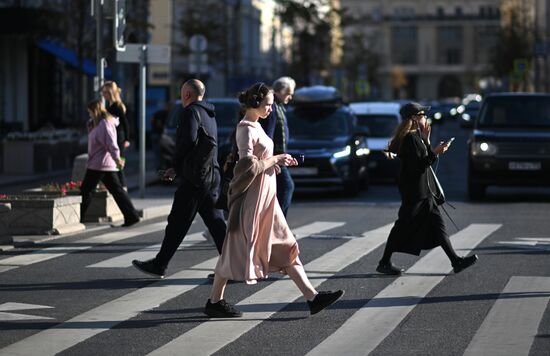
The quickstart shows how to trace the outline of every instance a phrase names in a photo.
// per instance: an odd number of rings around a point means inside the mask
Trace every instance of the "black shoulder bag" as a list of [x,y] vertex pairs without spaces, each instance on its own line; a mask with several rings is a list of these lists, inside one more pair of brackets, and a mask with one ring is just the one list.
[[[428,187],[432,196],[437,205],[441,207],[449,219],[457,230],[459,230],[457,226],[454,221],[444,207],[443,204],[447,203],[451,208],[456,209],[455,207],[446,201],[446,198],[442,187],[438,180],[437,176],[430,165],[426,176],[427,180]],[[435,185],[433,191],[430,185],[430,175]]]
[[208,134],[203,125],[200,114],[193,108],[189,108],[192,110],[193,116],[198,122],[199,126],[197,134],[197,138],[192,149],[188,153],[183,161],[182,174],[183,178],[189,182],[194,186],[198,188],[204,188],[212,184],[214,180],[214,159],[217,146],[216,139]]

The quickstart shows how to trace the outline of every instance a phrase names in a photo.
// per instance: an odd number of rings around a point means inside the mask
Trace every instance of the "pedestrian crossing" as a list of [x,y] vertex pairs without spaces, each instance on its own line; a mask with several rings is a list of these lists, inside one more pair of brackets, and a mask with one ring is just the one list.
[[[47,327],[38,328],[17,340],[3,343],[0,335],[0,355],[53,355],[61,353],[74,353],[79,346],[110,334],[119,324],[138,318],[143,313],[162,309],[165,304],[177,298],[192,297],[197,290],[209,291],[205,275],[213,269],[217,260],[215,249],[198,231],[187,236],[180,249],[185,250],[203,244],[209,244],[212,253],[204,260],[174,272],[162,280],[151,279],[150,283]],[[316,355],[366,355],[372,352],[406,320],[408,316],[437,285],[450,276],[451,267],[442,249],[433,249],[413,263],[401,277],[389,279],[372,297],[353,307],[353,312],[337,324],[330,334],[299,354]],[[476,330],[471,340],[463,349],[464,355],[528,355],[550,300],[550,275],[537,277],[511,276]],[[241,286],[251,291],[238,301],[227,295],[245,313],[243,318],[211,320],[201,319],[152,350],[137,354],[160,355],[199,355],[224,354],[223,350],[236,341],[240,341],[255,328],[259,328],[294,303],[303,303],[303,297],[287,276],[259,283],[253,287]],[[368,226],[359,234],[320,247],[321,252],[302,262],[313,285],[320,289],[333,278],[342,275],[347,268],[363,261],[384,244],[392,225]],[[61,259],[75,252],[82,253],[94,246],[113,244],[154,233],[158,242],[165,224],[159,223],[100,235],[74,242],[68,247],[52,247],[33,253],[0,260],[0,266],[17,267],[51,263],[53,259]],[[502,224],[476,224],[467,225],[451,237],[452,245],[463,255],[469,254],[502,228]],[[131,260],[152,258],[161,245],[157,243],[122,252],[107,259],[102,255],[92,263],[84,264],[84,271],[131,268]],[[326,242],[318,236],[339,236],[351,228],[345,221],[312,221],[292,229],[298,240],[308,244],[322,244]],[[190,304],[201,310],[207,297],[206,293],[201,299]],[[303,323],[313,322],[323,314],[307,319],[305,312],[294,312],[304,317]],[[259,350],[249,351],[240,354],[267,354]],[[20,302],[1,298],[3,302]],[[136,271],[136,276],[143,276]]]

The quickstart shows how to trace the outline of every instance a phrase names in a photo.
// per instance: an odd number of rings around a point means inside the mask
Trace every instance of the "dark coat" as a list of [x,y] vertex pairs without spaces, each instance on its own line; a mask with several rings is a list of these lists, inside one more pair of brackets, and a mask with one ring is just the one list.
[[[283,104],[275,102],[272,107],[271,113],[264,119],[259,120],[260,123],[265,132],[274,142],[274,154],[287,153],[285,152],[278,152],[281,151],[277,148],[282,146],[282,142],[277,142],[279,141],[278,137],[280,137],[280,130],[284,131],[284,135],[286,139],[286,143],[288,144],[289,136],[289,132],[288,123],[285,116],[284,124],[282,128],[280,124],[278,126],[277,114],[277,110],[276,105],[283,105]],[[278,133],[276,136],[276,132]]]
[[119,118],[120,123],[117,127],[117,142],[119,146],[119,149],[124,150],[124,144],[123,146],[124,141],[130,141],[130,133],[128,120],[125,112],[119,103],[114,103],[108,107],[107,111],[112,115]]
[[[183,161],[187,155],[191,152],[197,139],[199,124],[198,120],[193,115],[193,111],[200,115],[202,125],[208,134],[217,140],[217,126],[215,116],[215,110],[214,105],[203,101],[197,101],[192,103],[183,109],[182,114],[177,125],[176,136],[176,147],[173,159],[173,167],[179,174],[183,166]],[[217,158],[217,149],[214,158],[214,165],[217,169],[215,170],[217,175],[219,175],[219,166]]]
[[419,255],[421,250],[433,248],[440,245],[447,234],[445,225],[430,189],[433,183],[428,184],[428,179],[433,179],[429,168],[437,158],[435,154],[427,143],[423,141],[419,133],[415,132],[405,136],[402,142],[399,153],[400,165],[399,183],[398,184],[402,202],[398,215],[398,219],[391,231],[387,243],[392,251]]

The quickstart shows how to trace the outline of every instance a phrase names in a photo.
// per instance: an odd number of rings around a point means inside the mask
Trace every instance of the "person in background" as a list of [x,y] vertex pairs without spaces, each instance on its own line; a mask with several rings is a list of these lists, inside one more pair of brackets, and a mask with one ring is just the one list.
[[244,117],[237,125],[236,138],[238,149],[238,160],[234,169],[234,176],[230,184],[228,204],[229,208],[228,226],[222,252],[215,268],[215,275],[212,290],[204,310],[205,314],[213,318],[240,317],[243,313],[224,299],[224,291],[229,280],[244,281],[249,284],[255,284],[258,279],[267,278],[269,272],[280,272],[289,275],[307,301],[311,314],[315,314],[337,301],[344,294],[344,290],[321,292],[317,292],[310,282],[299,257],[299,246],[286,221],[276,197],[276,174],[280,172],[280,166],[298,165],[296,159],[286,153],[273,155],[273,142],[266,134],[258,121],[268,116],[272,109],[274,97],[273,91],[263,83],[257,83],[239,95],[239,101],[246,111]]
[[[290,77],[282,77],[273,82],[274,100],[273,110],[266,119],[259,121],[267,135],[273,140],[274,146],[273,155],[287,153],[287,145],[289,137],[289,131],[287,122],[285,105],[289,103],[293,96],[296,85],[295,81]],[[291,203],[295,186],[289,170],[286,166],[281,166],[281,172],[277,176],[277,197],[285,218]]]
[[476,254],[466,257],[458,257],[450,242],[444,222],[429,185],[428,179],[432,179],[430,175],[430,166],[434,163],[438,156],[446,152],[450,143],[441,143],[432,150],[430,139],[431,128],[427,121],[426,112],[430,109],[412,101],[400,109],[402,120],[389,144],[388,151],[400,158],[400,171],[398,181],[398,186],[402,202],[398,214],[398,219],[395,223],[388,238],[383,255],[376,269],[379,273],[391,275],[400,275],[404,270],[391,264],[391,257],[394,252],[399,252],[417,255],[424,249],[431,249],[440,245],[448,257],[455,273],[459,272],[475,263],[478,259]]
[[169,112],[169,104],[166,102],[164,108],[158,110],[152,115],[151,120],[151,127],[152,131],[151,136],[151,142],[155,157],[156,169],[163,169],[162,165],[161,150],[161,140],[163,135]]
[[88,125],[88,154],[87,169],[80,189],[82,197],[81,210],[81,218],[83,219],[91,201],[93,191],[101,180],[116,202],[124,217],[124,227],[132,226],[140,221],[139,216],[132,203],[127,193],[123,188],[118,177],[118,171],[124,167],[125,161],[120,158],[120,151],[117,142],[116,127],[119,123],[119,119],[108,113],[100,100],[94,100],[88,104],[87,108],[90,118]]
[[[111,115],[119,119],[120,123],[117,127],[117,141],[120,151],[121,157],[125,157],[125,151],[130,145],[130,133],[128,120],[126,114],[127,112],[126,107],[121,98],[121,90],[114,81],[106,81],[101,89],[101,93],[108,103],[107,110]],[[127,190],[127,183],[123,168],[118,173],[120,182]]]
[[217,138],[217,127],[215,117],[215,109],[213,105],[202,100],[205,94],[205,85],[197,79],[190,79],[181,86],[181,100],[184,108],[177,128],[176,151],[173,160],[172,168],[166,170],[163,179],[171,181],[175,178],[176,174],[181,176],[179,185],[175,193],[171,211],[168,215],[164,238],[159,252],[154,258],[145,261],[133,260],[132,264],[141,272],[164,279],[166,268],[186,235],[197,213],[200,215],[212,236],[218,252],[221,253],[226,231],[226,224],[221,210],[214,208],[219,195],[220,173],[217,158],[217,146],[216,148],[211,167],[213,171],[211,181],[205,181],[203,186],[199,187],[192,184],[182,173],[185,160],[194,154],[194,148],[199,136],[199,130],[201,126],[213,139]]

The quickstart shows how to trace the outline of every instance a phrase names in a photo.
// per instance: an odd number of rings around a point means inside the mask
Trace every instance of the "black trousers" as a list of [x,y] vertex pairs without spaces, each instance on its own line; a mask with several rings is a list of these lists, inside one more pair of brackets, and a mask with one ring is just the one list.
[[123,188],[118,177],[118,172],[110,172],[87,169],[80,189],[82,197],[81,210],[81,219],[83,218],[90,204],[92,196],[92,192],[100,181],[103,182],[108,191],[111,193],[123,215],[126,223],[127,222],[135,221],[139,219],[139,216],[133,205],[127,192]]
[[[124,169],[117,171],[118,178],[120,183],[122,187],[127,187],[127,181],[125,176]],[[120,156],[125,158],[125,154],[124,141],[120,142],[118,142],[120,152]]]
[[174,199],[171,211],[168,217],[168,223],[165,230],[165,234],[161,248],[155,259],[161,266],[166,267],[186,235],[197,213],[200,215],[212,236],[218,251],[221,254],[224,239],[226,232],[226,224],[224,219],[222,210],[214,208],[219,194],[220,177],[217,173],[215,180],[211,188],[207,189],[199,189],[194,187],[185,181],[181,182],[174,195]]

